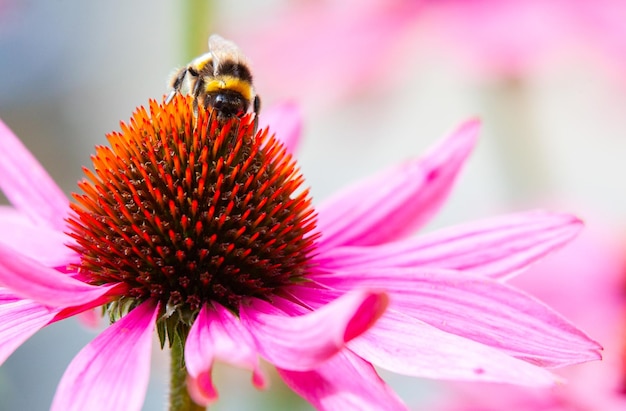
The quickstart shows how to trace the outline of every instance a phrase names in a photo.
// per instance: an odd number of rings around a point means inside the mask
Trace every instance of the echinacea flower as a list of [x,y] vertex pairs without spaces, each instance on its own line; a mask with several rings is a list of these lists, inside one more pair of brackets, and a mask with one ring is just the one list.
[[162,344],[172,346],[172,385],[180,388],[170,399],[170,409],[198,409],[190,400],[205,406],[218,398],[210,376],[216,359],[251,370],[253,384],[261,389],[268,383],[258,364],[259,356],[275,366],[288,385],[320,410],[406,409],[403,403],[378,376],[373,365],[412,376],[550,386],[557,378],[544,367],[556,367],[598,359],[600,346],[550,308],[525,293],[505,284],[504,280],[571,240],[581,228],[581,221],[569,215],[536,211],[501,217],[415,237],[408,235],[424,225],[442,203],[477,138],[478,122],[468,121],[425,156],[385,171],[333,197],[314,210],[294,160],[282,144],[265,129],[256,133],[251,116],[225,123],[203,110],[194,115],[190,98],[177,96],[170,105],[151,102],[148,110],[140,108],[120,131],[108,136],[110,147],[99,146],[72,205],[5,125],[0,130],[0,185],[13,207],[0,207],[0,360],[6,359],[24,340],[48,324],[102,305],[114,323],[83,349],[70,364],[57,389],[52,410],[140,410],[148,380],[151,335],[156,327]]

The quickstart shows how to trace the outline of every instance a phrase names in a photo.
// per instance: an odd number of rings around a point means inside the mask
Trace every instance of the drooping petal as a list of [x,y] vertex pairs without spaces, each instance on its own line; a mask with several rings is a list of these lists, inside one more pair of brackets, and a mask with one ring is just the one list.
[[55,395],[51,409],[53,411],[88,410],[92,411],[127,410],[141,410],[147,388],[149,379],[152,334],[159,305],[149,300],[134,309],[124,317],[108,328],[80,351],[71,363],[62,378]]
[[67,307],[83,305],[99,299],[110,292],[119,285],[113,284],[98,286],[93,286],[80,281],[51,268],[45,267],[32,259],[16,252],[0,243],[0,285],[8,288],[17,295],[27,298],[48,306]]
[[380,410],[391,411],[408,409],[392,390],[380,378],[372,366],[348,350],[344,350],[337,355],[310,371],[294,371],[282,369],[277,370],[287,385],[313,405],[317,410],[324,411],[344,410],[349,411],[376,411]]
[[388,302],[386,294],[379,292],[361,290],[348,293],[328,304],[309,314],[301,315],[297,305],[292,313],[282,311],[272,304],[259,300],[250,305],[241,307],[241,321],[249,330],[255,340],[259,354],[268,361],[280,368],[302,371],[314,368],[323,361],[327,360],[341,350],[347,342],[361,334],[372,326],[385,310]]
[[77,315],[77,319],[84,327],[88,328],[95,329],[101,325],[102,325],[102,321],[101,310],[93,309],[88,309],[78,314]]
[[0,188],[12,204],[21,212],[28,216],[35,223],[48,226],[61,231],[65,228],[65,218],[69,210],[69,202],[67,198],[41,165],[5,124],[0,119]]
[[334,288],[348,290],[357,287],[380,288],[390,292],[393,309],[420,320],[449,333],[458,335],[498,349],[513,356],[543,367],[556,367],[600,359],[600,346],[559,314],[541,302],[519,290],[491,279],[455,271],[430,269],[384,268],[342,274],[327,282]]
[[293,102],[287,102],[279,105],[275,105],[266,110],[263,110],[262,114],[259,118],[259,129],[269,127],[269,133],[275,133],[276,139],[282,142],[289,153],[294,154],[297,150],[300,140],[302,128],[302,114],[299,106]]
[[468,121],[423,157],[379,174],[349,189],[343,190],[339,194],[322,204],[319,208],[318,228],[323,234],[319,242],[319,250],[324,251],[337,246],[358,246],[375,245],[398,239],[413,232],[429,220],[446,197],[464,162],[474,145],[479,131],[479,121]]
[[267,384],[267,379],[260,368],[253,338],[232,313],[220,305],[215,303],[214,307],[204,306],[194,322],[188,335],[185,347],[185,360],[190,378],[188,382],[194,395],[194,399],[198,404],[206,406],[213,402],[217,399],[217,393],[211,381],[211,372],[213,361],[217,359],[253,371],[252,381],[257,388],[265,388]]
[[211,377],[211,372],[210,368],[208,372],[203,372],[194,377],[189,374],[187,375],[186,382],[188,392],[192,400],[197,404],[206,407],[218,400],[218,394]]
[[52,320],[58,311],[41,305],[30,300],[22,299],[14,295],[8,289],[0,288],[0,365],[4,362],[21,344],[46,325]]
[[410,267],[427,267],[453,269],[494,278],[502,278],[509,277],[528,267],[532,263],[564,245],[576,236],[582,228],[582,222],[573,215],[533,211],[495,218],[480,222],[450,228],[388,244],[372,247],[341,247],[326,252],[319,260],[325,267],[341,269]]
[[377,366],[400,374],[437,379],[502,382],[530,386],[540,386],[553,385],[558,378],[544,369],[510,356],[497,349],[489,347],[458,335],[448,333],[390,308],[368,332],[348,343],[348,347],[361,357]]
[[33,221],[15,209],[11,207],[0,206],[0,242],[21,253],[29,256],[43,265],[50,267],[59,267],[78,262],[78,255],[66,245],[71,239],[62,232],[49,226],[35,225]]

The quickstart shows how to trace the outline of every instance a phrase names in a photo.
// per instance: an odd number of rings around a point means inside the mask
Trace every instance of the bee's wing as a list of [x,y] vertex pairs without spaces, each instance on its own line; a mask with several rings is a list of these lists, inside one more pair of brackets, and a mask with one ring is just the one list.
[[221,61],[229,60],[238,63],[244,64],[248,62],[245,57],[237,45],[233,42],[225,39],[217,34],[212,34],[209,38],[208,42],[209,50],[213,58],[213,63],[215,68],[219,67]]

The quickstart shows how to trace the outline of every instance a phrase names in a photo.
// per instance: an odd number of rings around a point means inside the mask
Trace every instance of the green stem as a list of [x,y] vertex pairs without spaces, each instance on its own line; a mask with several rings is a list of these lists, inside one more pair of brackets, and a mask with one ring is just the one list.
[[175,333],[174,341],[170,351],[170,384],[169,407],[169,411],[204,411],[205,408],[195,403],[190,397],[187,388],[186,380],[187,372],[184,360],[184,342],[179,333]]

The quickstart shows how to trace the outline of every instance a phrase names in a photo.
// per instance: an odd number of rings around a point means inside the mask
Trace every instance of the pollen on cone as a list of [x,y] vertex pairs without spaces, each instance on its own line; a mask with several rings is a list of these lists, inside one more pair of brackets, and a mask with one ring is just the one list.
[[83,194],[74,194],[73,215],[69,220],[72,236],[78,244],[73,248],[83,256],[79,267],[93,284],[120,282],[127,284],[129,297],[138,301],[154,297],[169,306],[195,312],[204,302],[215,301],[235,311],[242,298],[249,296],[268,299],[283,287],[303,280],[309,266],[309,257],[314,249],[316,216],[307,190],[302,188],[303,180],[293,159],[267,130],[255,131],[255,118],[251,115],[226,121],[203,109],[195,114],[191,97],[176,96],[171,103],[164,104],[151,101],[148,110],[142,107],[135,112],[128,124],[121,123],[121,131],[108,134],[109,146],[97,147],[93,158],[93,171],[85,169],[86,179],[78,183]]

